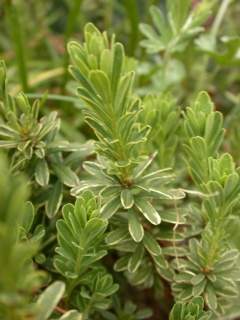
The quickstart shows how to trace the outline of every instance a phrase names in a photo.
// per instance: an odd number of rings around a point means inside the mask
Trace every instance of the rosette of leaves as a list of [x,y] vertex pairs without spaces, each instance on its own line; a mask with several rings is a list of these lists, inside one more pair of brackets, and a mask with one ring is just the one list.
[[234,214],[239,207],[240,191],[240,181],[239,170],[235,168],[235,164],[232,158],[229,154],[223,154],[217,159],[209,158],[209,180],[206,184],[205,189],[213,195],[203,201],[203,207],[208,219],[209,219],[212,224],[224,224],[227,222],[227,218]]
[[91,192],[85,192],[76,201],[75,205],[67,204],[63,207],[63,219],[57,220],[57,226],[58,246],[56,249],[57,254],[54,260],[55,268],[66,278],[68,295],[72,297],[75,306],[83,313],[83,317],[86,317],[95,310],[104,309],[108,307],[111,301],[109,297],[118,290],[118,285],[113,283],[112,276],[108,274],[99,262],[107,253],[105,244],[104,243],[105,231],[107,227],[107,221],[100,216],[99,207],[94,196]]
[[229,306],[234,296],[238,295],[238,283],[240,275],[239,262],[239,254],[238,250],[229,248],[228,244],[223,239],[222,234],[222,230],[217,229],[213,231],[208,227],[204,232],[201,240],[191,239],[189,243],[189,253],[186,258],[175,261],[175,265],[179,273],[175,277],[175,283],[173,283],[172,288],[177,300],[182,301],[188,301],[193,297],[202,296],[208,308],[215,312],[223,314]]
[[198,185],[208,181],[208,156],[216,157],[222,142],[224,134],[223,123],[223,117],[221,113],[217,111],[214,111],[214,105],[210,98],[206,92],[201,92],[197,97],[192,107],[188,107],[185,113],[184,130],[187,138],[185,147],[188,161],[189,161],[189,170],[194,182]]
[[[81,162],[81,154],[84,156],[92,152],[91,144],[82,145],[77,143],[70,143],[60,138],[59,130],[60,128],[60,120],[55,111],[41,117],[39,113],[44,101],[35,101],[32,105],[24,94],[20,93],[15,97],[10,96],[7,91],[6,78],[6,71],[4,63],[0,62],[0,87],[0,148],[8,151],[11,162],[11,169],[15,172],[24,170],[30,179],[36,182],[36,192],[35,196],[39,198],[39,204],[46,203],[46,212],[49,217],[55,216],[61,204],[63,193],[63,185],[70,187],[76,186],[79,182],[78,176],[71,168],[71,161],[63,157],[63,152],[68,153],[75,152]],[[41,187],[39,192],[39,186]]]
[[82,196],[77,199],[75,205],[67,204],[63,207],[63,219],[59,219],[57,222],[58,240],[59,247],[56,248],[57,255],[54,263],[58,271],[67,278],[72,279],[78,279],[81,274],[84,274],[89,265],[105,256],[107,253],[103,246],[104,233],[108,222],[100,217],[99,207],[92,193],[86,191]]
[[174,176],[169,168],[165,169],[161,169],[152,172],[147,170],[151,164],[155,156],[152,156],[137,166],[132,173],[131,183],[128,185],[123,185],[118,177],[108,174],[107,167],[104,167],[104,163],[84,162],[83,167],[93,177],[81,182],[81,185],[72,189],[72,194],[77,195],[88,188],[99,192],[104,202],[101,208],[102,217],[109,219],[120,210],[125,210],[125,213],[128,219],[128,226],[129,232],[135,242],[139,242],[143,239],[144,233],[143,223],[149,223],[153,225],[158,225],[162,222],[161,215],[162,214],[163,221],[168,221],[171,217],[168,218],[163,209],[156,210],[153,201],[157,202],[161,200],[168,200],[173,201],[184,198],[185,194],[179,189],[169,189],[165,186],[174,179]]
[[[225,153],[220,156],[216,159],[212,157],[208,157],[206,172],[207,170],[207,181],[197,185],[207,196],[203,198],[202,205],[202,214],[205,220],[205,221],[209,221],[214,225],[219,225],[224,224],[228,221],[226,218],[232,216],[230,215],[235,215],[235,210],[238,210],[239,206],[240,188],[240,180],[239,171],[236,167],[234,162],[230,154]],[[199,177],[202,172],[198,169]]]
[[215,312],[224,313],[226,306],[230,304],[233,296],[238,294],[238,285],[240,270],[238,266],[239,254],[238,250],[232,249],[228,240],[226,224],[227,218],[231,215],[239,200],[239,174],[230,155],[226,154],[219,156],[219,150],[224,135],[222,116],[219,112],[214,111],[214,106],[210,99],[206,93],[201,93],[197,98],[192,108],[186,109],[184,128],[187,137],[186,142],[186,161],[189,167],[190,174],[195,184],[199,190],[205,194],[202,203],[201,213],[204,219],[205,230],[201,232],[201,240],[191,239],[189,243],[189,253],[185,259],[175,260],[174,264],[179,273],[175,278],[175,284],[173,284],[173,289],[178,300],[188,300],[195,296],[203,296],[208,308]]
[[139,114],[141,110],[140,101],[133,93],[133,86],[135,74],[132,70],[132,64],[130,59],[126,58],[122,44],[115,42],[115,36],[110,39],[104,31],[103,35],[93,24],[87,24],[84,30],[84,35],[85,41],[83,45],[73,42],[69,43],[68,48],[72,63],[70,67],[70,71],[80,86],[78,89],[78,95],[84,104],[84,108],[85,120],[93,129],[98,139],[97,146],[98,153],[110,161],[109,170],[118,176],[122,181],[127,183],[132,167],[139,163],[143,152],[142,145],[146,140],[150,128],[141,124],[139,120]]
[[174,305],[171,311],[169,320],[207,320],[211,319],[211,312],[207,311],[204,311],[204,300],[200,297],[195,297],[188,303],[183,303],[179,302]]
[[185,120],[184,127],[187,138],[186,149],[187,156],[186,158],[189,165],[189,171],[196,185],[200,190],[209,195],[203,202],[203,210],[211,222],[219,224],[224,223],[224,218],[232,213],[234,207],[238,206],[240,189],[240,183],[239,171],[236,167],[231,155],[225,153],[218,157],[218,152],[222,142],[224,133],[223,124],[223,118],[220,112],[214,111],[214,107],[209,97],[206,93],[201,93],[196,100],[192,108],[188,108],[185,115]]
[[[146,229],[142,241],[138,242],[134,241],[131,236],[128,229],[128,220],[124,212],[121,212],[111,220],[111,229],[107,235],[105,240],[109,248],[118,252],[118,258],[114,264],[114,270],[118,272],[123,272],[126,277],[131,284],[143,288],[149,288],[153,286],[162,287],[161,278],[165,279],[167,281],[172,281],[173,277],[173,270],[167,261],[173,257],[186,255],[186,251],[182,247],[177,245],[184,241],[185,237],[183,225],[187,224],[184,214],[179,215],[179,217],[175,211],[166,210],[162,216],[165,221],[159,226],[148,228],[145,223],[144,225]],[[181,231],[177,230],[173,230],[177,223],[181,227]]]
[[121,231],[118,229],[110,233],[106,239],[107,243],[112,246],[110,248],[117,250],[119,254],[119,257],[114,264],[114,270],[117,272],[123,272],[128,281],[132,286],[136,286],[140,288],[149,288],[153,287],[163,289],[162,279],[168,281],[172,281],[173,277],[173,271],[164,255],[163,250],[155,237],[149,233],[145,232],[142,243],[137,244],[130,238],[126,237],[114,245],[113,242],[113,238],[117,232]]
[[167,51],[169,53],[183,51],[192,38],[204,30],[203,24],[211,14],[211,9],[213,5],[214,1],[203,0],[193,8],[192,5],[192,1],[188,0],[178,1],[180,0],[168,0],[167,3],[166,16],[162,10],[155,6],[150,7],[150,12],[152,19],[153,27],[147,24],[140,24],[140,29],[146,38],[145,40],[142,40],[141,44],[147,49],[149,53],[155,53],[163,51]]
[[160,215],[152,204],[154,198],[171,200],[184,197],[183,193],[176,190],[168,190],[163,186],[172,180],[172,175],[168,169],[147,171],[155,156],[143,157],[149,126],[142,125],[139,118],[141,107],[140,100],[134,96],[132,87],[134,80],[134,72],[129,71],[129,59],[125,57],[123,46],[115,41],[113,36],[110,42],[105,32],[101,34],[92,24],[88,24],[84,30],[85,40],[83,46],[72,41],[68,46],[73,66],[69,69],[80,85],[78,89],[79,98],[84,102],[84,110],[86,122],[92,127],[98,139],[97,144],[98,162],[85,162],[83,167],[93,178],[88,179],[72,189],[72,194],[77,195],[85,189],[94,189],[100,193],[103,199],[103,204],[101,211],[103,217],[109,219],[121,208],[125,210],[128,215],[129,231],[132,237],[136,242],[140,242],[144,235],[144,229],[140,220],[142,214],[152,225],[158,225],[161,221]]
[[110,308],[112,303],[112,297],[114,293],[119,289],[119,285],[113,282],[113,277],[103,269],[98,268],[89,272],[82,277],[80,290],[76,292],[73,298],[73,304],[77,309],[81,311],[82,315],[82,319],[89,319],[89,315],[95,314],[95,312],[99,313]]

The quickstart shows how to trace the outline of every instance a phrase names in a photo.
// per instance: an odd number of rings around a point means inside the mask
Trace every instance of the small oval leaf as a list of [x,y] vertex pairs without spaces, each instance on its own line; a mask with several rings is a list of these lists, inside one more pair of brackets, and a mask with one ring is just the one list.
[[142,225],[141,224],[137,215],[134,211],[130,211],[132,212],[129,212],[128,225],[129,231],[131,236],[135,242],[140,242],[143,238],[144,234],[144,230]]

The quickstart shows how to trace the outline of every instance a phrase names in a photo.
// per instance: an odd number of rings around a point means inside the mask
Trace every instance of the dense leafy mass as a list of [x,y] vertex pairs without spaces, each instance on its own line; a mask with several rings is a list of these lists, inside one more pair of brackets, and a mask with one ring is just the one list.
[[[90,7],[82,1],[77,0],[70,3],[63,43],[66,47],[64,52],[57,52],[56,45],[43,35],[32,44],[39,57],[38,65],[27,63],[31,49],[25,46],[24,37],[34,29],[34,21],[31,30],[21,22],[34,14],[48,36],[51,29],[59,32],[58,20],[61,10],[56,7],[56,17],[48,15],[49,6],[43,0],[24,4],[19,1],[5,1],[4,6],[4,20],[0,24],[8,33],[0,48],[6,61],[0,60],[0,312],[0,319],[9,320],[138,320],[143,319],[198,320],[237,319],[240,315],[240,275],[239,216],[240,212],[239,125],[239,94],[236,89],[240,81],[236,67],[240,65],[240,41],[236,31],[239,22],[233,13],[240,10],[239,3],[224,0],[220,3],[213,0],[192,1],[186,0],[146,1],[121,1],[115,7],[112,1],[96,18],[96,0]],[[69,41],[78,25],[80,7],[87,20],[95,21],[81,26],[81,40]],[[127,25],[117,26],[113,17],[125,19]],[[16,60],[9,58],[8,51],[13,46]],[[101,30],[109,28],[115,26],[116,34]],[[128,36],[129,46],[118,42],[120,36],[124,44]],[[19,84],[15,84],[15,75],[19,77]],[[112,21],[108,21],[110,10]],[[141,17],[139,8],[144,9]]]

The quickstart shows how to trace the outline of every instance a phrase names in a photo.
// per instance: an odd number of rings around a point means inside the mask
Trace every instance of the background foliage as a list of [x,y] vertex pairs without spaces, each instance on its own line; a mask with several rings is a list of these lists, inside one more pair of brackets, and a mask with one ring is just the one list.
[[239,244],[240,184],[239,158],[240,52],[239,24],[240,4],[238,0],[120,0],[69,0],[47,1],[0,0],[0,191],[0,318],[8,320],[81,319],[133,320],[142,319],[198,320],[240,318],[239,298],[240,294]]

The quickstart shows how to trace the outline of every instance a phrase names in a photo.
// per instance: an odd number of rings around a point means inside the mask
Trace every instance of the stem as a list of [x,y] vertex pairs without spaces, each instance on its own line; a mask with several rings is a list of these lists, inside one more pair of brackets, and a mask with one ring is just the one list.
[[[168,66],[171,58],[171,54],[169,49],[167,47],[165,52],[164,52],[162,65],[163,69],[163,75],[164,83],[166,83],[167,71]],[[166,89],[166,88],[167,87],[163,88]]]
[[[79,100],[80,99],[69,96],[65,96],[56,94],[47,94],[47,100],[62,101],[72,103],[79,104]],[[40,99],[44,97],[44,94],[38,94],[32,93],[34,94],[28,93],[25,95],[30,99]]]
[[72,292],[74,289],[78,280],[75,279],[71,280],[73,279],[69,280],[67,288],[66,292],[67,290],[67,296],[68,298],[66,299],[70,299],[71,297]]
[[212,237],[210,246],[208,250],[208,255],[206,261],[206,268],[210,270],[212,269],[216,259],[219,253],[219,249],[221,245],[222,238],[221,229],[222,226],[215,228],[215,229]]
[[62,308],[63,307],[56,306],[55,309],[56,311],[62,314],[64,314],[68,311]]
[[42,250],[50,244],[56,240],[57,236],[55,235],[53,235],[44,242],[43,243],[41,246],[41,250]]
[[[29,80],[28,86],[31,88],[36,86],[43,82],[48,81],[53,78],[55,78],[61,76],[63,73],[63,68],[53,68],[55,69],[47,70],[31,77]],[[19,92],[20,89],[18,85],[17,85],[12,88],[10,93],[13,95],[14,95]],[[27,92],[27,90],[24,91]]]
[[225,13],[228,7],[233,0],[223,0],[217,14],[212,26],[211,32],[212,36],[216,38],[221,24],[223,20]]
[[[221,4],[215,19],[214,21],[210,32],[212,36],[216,40],[220,27],[227,9],[230,4],[233,0],[223,0]],[[207,67],[209,63],[209,56],[205,56],[202,63],[203,67],[203,71],[200,76],[200,78],[198,82],[197,91],[200,91],[203,87],[203,85],[205,82],[206,77],[207,73]]]
[[70,298],[72,292],[78,284],[82,275],[83,275],[83,271],[80,271],[81,267],[81,264],[85,251],[84,249],[79,249],[77,255],[75,265],[74,271],[78,274],[78,278],[70,280],[69,283],[67,290],[68,296]]
[[26,52],[24,43],[26,43],[24,40],[24,34],[22,26],[20,22],[19,16],[19,12],[17,6],[13,4],[11,0],[5,0],[5,4],[6,16],[9,26],[11,34],[12,39],[12,43],[15,48],[16,60],[17,60],[18,68],[19,75],[23,91],[27,91],[28,87],[28,82],[27,63]]
[[[64,36],[65,49],[67,45],[67,43],[73,32],[75,28],[75,24],[76,25],[79,13],[82,2],[82,0],[75,0],[72,5],[70,9],[70,11],[67,18],[66,28]],[[65,50],[65,53],[63,59],[63,63],[64,73],[63,78],[62,89],[64,89],[68,78],[68,72],[69,56],[67,50]]]
[[91,308],[94,302],[94,294],[93,294],[89,302],[82,315],[82,320],[86,320],[89,319],[89,314],[91,310]]
[[138,28],[139,22],[139,12],[138,7],[137,0],[124,0],[124,4],[131,28],[130,41],[130,46],[129,53],[132,55],[134,55],[136,49],[138,44],[139,34],[139,26]]

